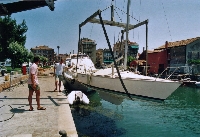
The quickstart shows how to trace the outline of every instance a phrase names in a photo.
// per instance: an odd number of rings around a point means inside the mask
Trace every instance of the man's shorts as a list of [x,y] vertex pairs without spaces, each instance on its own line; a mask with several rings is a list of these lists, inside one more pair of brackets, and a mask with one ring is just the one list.
[[28,84],[29,91],[30,90],[36,91],[35,90],[37,91],[40,90],[40,86],[38,85],[37,84],[35,89],[33,88],[33,84]]
[[63,79],[63,75],[55,75],[55,81],[59,81],[57,80],[62,81]]

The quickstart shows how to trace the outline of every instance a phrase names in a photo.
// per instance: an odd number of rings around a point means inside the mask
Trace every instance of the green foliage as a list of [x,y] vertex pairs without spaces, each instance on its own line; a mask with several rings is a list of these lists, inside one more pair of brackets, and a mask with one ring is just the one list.
[[33,62],[34,55],[31,51],[30,53],[29,51],[28,58],[30,61],[31,62]]
[[135,60],[135,58],[131,56],[128,56],[128,57],[127,61],[129,62],[133,62],[131,61]]
[[135,61],[135,58],[131,56],[128,56],[127,59],[127,65],[130,66],[130,64],[134,59]]
[[17,68],[14,68],[14,69],[10,67],[5,67],[7,68],[7,72],[5,73],[10,73],[12,71],[18,71],[20,73],[22,68],[21,67]]
[[11,54],[8,50],[10,43],[16,42],[20,45],[24,47],[26,41],[26,37],[25,33],[26,33],[28,29],[24,20],[23,21],[21,24],[17,24],[15,19],[13,19],[9,16],[6,16],[2,18],[0,16],[0,61],[4,61],[8,58],[10,58]]
[[49,61],[47,60],[49,59],[43,56],[40,56],[40,61],[45,62]]
[[40,56],[38,55],[40,59],[40,63],[44,64],[42,65],[45,66],[47,61],[48,61],[48,58],[43,56]]
[[188,64],[200,64],[200,59],[191,59],[193,60],[188,60]]
[[9,56],[10,54],[9,58],[11,59],[11,64],[12,68],[19,67],[20,67],[23,62],[29,62],[29,58],[28,57],[29,53],[27,49],[26,49],[21,45],[17,42],[13,42],[9,44],[8,51]]

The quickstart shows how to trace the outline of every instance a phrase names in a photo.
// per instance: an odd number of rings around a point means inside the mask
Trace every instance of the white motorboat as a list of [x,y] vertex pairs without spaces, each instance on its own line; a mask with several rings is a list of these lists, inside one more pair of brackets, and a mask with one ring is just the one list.
[[[125,90],[122,85],[117,72],[115,68],[97,69],[95,67],[92,61],[89,57],[84,56],[79,56],[79,58],[77,59],[71,59],[71,61],[72,67],[67,70],[64,74],[65,79],[67,82],[67,86],[72,88],[74,90],[80,90],[84,92],[88,92],[88,87],[92,87],[109,90],[117,92],[126,93]],[[120,70],[120,74],[126,88],[129,94],[138,96],[151,98],[155,99],[164,100],[174,92],[181,84],[181,82],[158,78],[152,77],[136,74],[133,72]]]

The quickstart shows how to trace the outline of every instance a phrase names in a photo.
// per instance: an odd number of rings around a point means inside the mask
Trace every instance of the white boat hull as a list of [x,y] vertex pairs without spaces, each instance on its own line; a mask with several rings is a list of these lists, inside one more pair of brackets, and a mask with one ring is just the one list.
[[[76,83],[72,86],[75,88],[74,90],[81,90],[81,89],[77,89],[78,88],[74,86],[77,85],[83,89],[82,90],[82,92],[85,85],[103,89],[120,92],[122,93],[126,93],[125,89],[123,87],[115,68],[97,69],[95,68],[93,63],[92,63],[91,59],[87,58],[80,58],[77,64],[77,60],[73,59],[71,60],[72,64],[75,64],[72,68],[68,69],[68,70],[65,74],[66,79],[74,79]],[[181,82],[163,79],[140,75],[132,72],[120,70],[120,75],[127,90],[129,94],[156,99],[163,100],[170,96],[181,84]],[[76,63],[77,65],[77,71],[76,68]]]
[[[133,79],[123,79],[123,81],[127,90],[129,94],[145,97],[159,99],[163,100],[165,99],[173,93],[180,85],[180,83],[178,82],[171,82],[153,81]],[[82,74],[78,74],[78,78],[77,81],[78,81],[89,86],[91,86],[104,89],[116,91],[125,93],[125,91],[119,79],[120,78],[114,78],[98,76],[89,76]]]

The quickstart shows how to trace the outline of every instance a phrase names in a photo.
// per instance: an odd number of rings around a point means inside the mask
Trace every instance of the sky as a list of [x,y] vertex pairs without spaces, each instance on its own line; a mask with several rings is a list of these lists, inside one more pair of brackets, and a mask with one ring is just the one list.
[[[57,46],[60,46],[59,52],[60,54],[71,53],[77,53],[79,33],[79,24],[81,23],[99,9],[102,10],[101,16],[105,20],[110,20],[111,16],[111,9],[107,7],[111,5],[112,0],[57,0],[55,3],[55,8],[53,12],[47,7],[49,6],[11,14],[11,17],[16,20],[18,24],[25,20],[28,28],[26,35],[27,37],[25,47],[28,49],[36,47],[36,46],[45,45],[53,48],[56,53],[58,52]],[[166,40],[167,41],[171,42],[188,39],[200,36],[200,0],[131,0],[129,15],[130,15],[130,24],[134,25],[147,19],[149,20],[148,27],[148,50],[153,50],[158,47],[164,45]],[[87,23],[81,30],[81,38],[89,38],[96,41],[97,49],[102,48],[109,48],[101,25],[99,24]],[[146,26],[144,25],[129,31],[128,37],[130,41],[139,43],[139,53],[143,52],[143,47],[146,47]],[[113,4],[116,8],[114,14],[116,22],[127,23],[127,0],[115,0]],[[105,26],[111,46],[113,47],[114,42],[121,39],[121,34],[120,32],[123,28],[111,26]],[[6,0],[6,2],[13,2],[18,0]],[[5,3],[5,0],[0,0],[0,2]],[[123,36],[126,40],[126,35]]]

